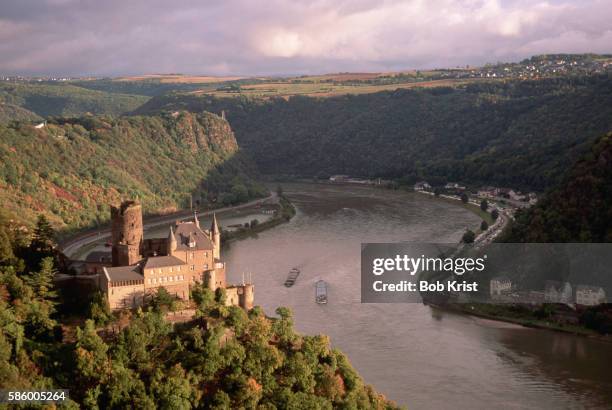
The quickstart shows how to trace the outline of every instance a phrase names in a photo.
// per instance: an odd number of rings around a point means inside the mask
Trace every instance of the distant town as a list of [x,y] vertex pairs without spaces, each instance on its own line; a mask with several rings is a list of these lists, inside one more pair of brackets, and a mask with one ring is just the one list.
[[504,303],[523,303],[532,304],[555,303],[564,304],[574,308],[576,305],[587,306],[594,306],[607,302],[605,290],[601,287],[581,284],[573,288],[571,282],[547,280],[543,291],[519,291],[509,278],[505,277],[496,277],[490,280],[490,294],[492,301]]
[[[282,77],[275,76],[252,78],[253,79],[238,77],[227,79],[222,77],[202,76],[200,83],[246,83],[285,80],[298,83],[308,83],[312,82],[354,84],[358,83],[369,84],[383,84],[410,81],[426,81],[450,79],[537,79],[547,77],[575,75],[590,75],[608,72],[612,71],[612,55],[582,54],[547,54],[535,56],[518,62],[506,62],[490,63],[480,67],[474,67],[469,65],[451,68],[439,68],[383,73],[372,73],[357,75],[349,75],[352,73],[340,73],[333,75]],[[110,79],[106,76],[68,76],[60,75],[38,76],[14,75],[0,75],[0,81],[11,82],[65,82]],[[173,77],[176,81],[185,75],[179,74],[160,74],[158,78]],[[153,75],[150,79],[157,78]]]

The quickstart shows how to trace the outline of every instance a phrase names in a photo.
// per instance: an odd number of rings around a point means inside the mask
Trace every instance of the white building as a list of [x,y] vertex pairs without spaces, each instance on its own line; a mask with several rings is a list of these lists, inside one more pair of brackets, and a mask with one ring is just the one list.
[[348,180],[349,176],[347,175],[334,175],[329,178],[329,180],[332,182],[345,182]]
[[573,301],[573,297],[572,299],[573,292],[571,284],[568,282],[563,282],[548,280],[545,284],[544,299],[546,303],[558,303],[571,304]]
[[490,280],[490,296],[496,296],[511,291],[512,287],[512,283],[510,279],[506,277],[496,277]]
[[524,198],[523,194],[519,191],[510,190],[508,193],[509,198],[516,201],[520,201]]
[[421,182],[417,182],[414,186],[414,190],[417,191],[421,191],[428,190],[432,188],[430,184],[429,184],[425,181],[419,181]]
[[460,184],[452,182],[450,182],[446,184],[444,188],[447,189],[452,189],[465,190],[466,188],[465,186],[461,186]]
[[602,287],[595,286],[581,285],[576,286],[576,304],[581,305],[590,306],[594,306],[599,304],[606,303],[606,296],[605,292]]

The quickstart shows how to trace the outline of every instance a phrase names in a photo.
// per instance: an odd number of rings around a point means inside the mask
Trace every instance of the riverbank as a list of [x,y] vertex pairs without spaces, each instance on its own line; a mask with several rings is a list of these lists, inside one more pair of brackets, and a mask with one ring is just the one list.
[[292,203],[282,193],[279,197],[278,208],[275,212],[275,215],[270,219],[261,223],[253,224],[252,223],[247,227],[238,228],[236,231],[230,232],[223,232],[222,237],[222,244],[224,245],[232,242],[238,240],[253,236],[264,231],[289,221],[295,216],[296,210]]
[[478,303],[456,304],[450,303],[445,305],[433,304],[427,304],[432,308],[442,311],[457,313],[495,321],[514,324],[529,328],[559,332],[575,335],[605,342],[612,343],[612,337],[609,335],[603,335],[593,330],[583,326],[553,322],[554,321],[541,320],[534,317],[506,316],[503,314],[512,312],[506,307],[501,305],[479,304]]

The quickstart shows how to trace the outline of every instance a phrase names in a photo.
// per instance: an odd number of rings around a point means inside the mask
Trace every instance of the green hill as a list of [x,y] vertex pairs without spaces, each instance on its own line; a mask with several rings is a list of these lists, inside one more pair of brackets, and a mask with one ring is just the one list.
[[119,115],[135,109],[148,99],[144,96],[114,93],[87,89],[69,84],[59,84],[40,82],[20,82],[16,83],[0,82],[0,102],[16,105],[33,112],[42,117],[55,116],[79,116],[87,113],[96,115],[97,114]]
[[612,242],[612,132],[596,140],[591,148],[571,169],[560,185],[546,194],[538,204],[529,210],[518,213],[515,221],[504,233],[500,240],[507,242]]
[[37,214],[44,213],[57,227],[78,228],[105,221],[108,217],[108,204],[124,198],[140,198],[146,212],[161,212],[189,206],[191,194],[196,205],[203,206],[241,202],[263,194],[264,190],[250,178],[256,172],[240,151],[229,124],[216,115],[208,113],[195,114],[183,113],[150,117],[87,117],[49,121],[46,127],[37,129],[27,123],[0,124],[0,207],[22,220],[34,220]]
[[0,123],[6,123],[12,121],[39,121],[43,119],[36,114],[28,110],[18,106],[11,104],[0,103]]
[[491,184],[526,189],[544,190],[558,182],[563,172],[597,136],[612,130],[612,75],[602,75],[553,78],[529,81],[514,80],[476,83],[450,88],[400,90],[364,95],[352,95],[324,98],[297,97],[261,99],[240,97],[236,98],[217,98],[207,95],[185,94],[170,94],[153,98],[138,109],[137,113],[148,114],[177,109],[196,111],[206,110],[218,113],[224,110],[241,147],[254,158],[263,173],[309,177],[348,174],[356,176],[403,178],[408,182],[418,179],[458,181],[476,184]]

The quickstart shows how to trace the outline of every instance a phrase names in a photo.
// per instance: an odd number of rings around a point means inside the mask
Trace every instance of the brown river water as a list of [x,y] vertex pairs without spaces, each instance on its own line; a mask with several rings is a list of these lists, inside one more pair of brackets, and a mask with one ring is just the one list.
[[[413,241],[441,243],[457,243],[466,227],[477,227],[480,218],[461,207],[421,195],[365,187],[305,184],[283,184],[284,190],[299,212],[290,222],[250,238],[233,243],[223,252],[228,265],[228,282],[239,282],[243,273],[252,272],[257,303],[271,316],[279,305],[293,309],[296,327],[301,333],[330,335],[333,345],[344,351],[365,380],[389,398],[412,409],[612,409],[612,344],[550,331],[523,328],[518,326],[438,311],[420,304],[360,304],[360,243],[365,242],[386,242]],[[328,305],[317,305],[314,300],[314,283],[320,278],[328,282]],[[288,272],[294,265],[302,271],[297,282],[291,289],[282,286]]]

